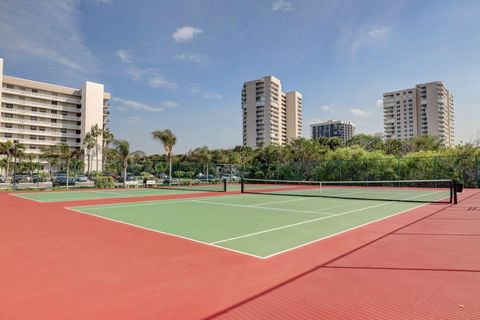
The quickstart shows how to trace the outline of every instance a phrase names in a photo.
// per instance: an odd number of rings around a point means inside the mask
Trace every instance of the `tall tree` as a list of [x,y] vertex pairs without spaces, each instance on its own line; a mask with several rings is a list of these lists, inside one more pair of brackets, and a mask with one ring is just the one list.
[[17,156],[17,157],[21,156],[24,146],[21,144],[16,144],[16,147],[14,142],[10,140],[5,141],[7,142],[0,142],[0,154],[2,154],[6,155],[6,181],[8,178],[9,174],[10,162],[11,158]]
[[91,166],[91,157],[92,149],[95,148],[96,144],[96,138],[90,133],[92,132],[88,132],[85,136],[83,142],[87,151],[87,174],[90,174]]
[[102,132],[102,138],[103,136],[102,143],[103,141],[102,150],[102,171],[104,171],[105,165],[107,161],[108,157],[108,152],[106,151],[108,148],[109,144],[113,142],[114,140],[114,136],[108,129],[104,129]]
[[81,157],[82,153],[82,150],[73,150],[65,143],[61,143],[58,148],[58,152],[59,158],[63,160],[65,164],[66,168],[66,189],[70,188],[69,187],[69,178],[70,168],[73,161]]
[[132,153],[130,153],[130,146],[127,140],[116,140],[112,142],[117,153],[118,158],[122,161],[123,173],[123,186],[126,187],[127,174],[128,164],[132,157],[141,156],[145,156],[145,153],[141,151],[136,151]]
[[152,132],[152,136],[154,140],[158,140],[162,143],[169,162],[169,181],[171,185],[172,173],[172,154],[173,148],[176,143],[177,139],[175,135],[168,129],[164,130],[156,130]]
[[96,158],[95,156],[96,162],[96,170],[98,173],[99,169],[99,150],[100,145],[98,141],[99,138],[103,136],[102,135],[103,130],[97,125],[99,124],[95,124],[95,125],[91,127],[90,133],[95,140],[95,152]]
[[58,164],[59,158],[58,146],[49,146],[45,148],[44,148],[42,152],[41,158],[47,161],[49,165],[49,175],[51,179],[52,167]]

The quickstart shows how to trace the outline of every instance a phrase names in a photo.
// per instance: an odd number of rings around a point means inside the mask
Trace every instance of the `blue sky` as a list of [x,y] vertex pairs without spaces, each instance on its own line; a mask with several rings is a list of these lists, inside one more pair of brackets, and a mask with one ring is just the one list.
[[0,5],[0,56],[5,59],[4,73],[11,75],[78,87],[85,80],[104,83],[107,91],[112,93],[111,128],[116,137],[129,140],[134,148],[150,153],[162,152],[161,146],[149,137],[152,130],[170,128],[178,137],[177,153],[205,145],[211,148],[232,147],[241,143],[241,119],[240,92],[243,82],[271,74],[281,79],[285,91],[298,90],[304,95],[304,133],[309,134],[308,125],[315,120],[339,119],[355,122],[358,132],[373,133],[382,131],[383,122],[380,100],[383,92],[412,87],[415,83],[442,80],[454,92],[456,107],[456,141],[469,141],[480,137],[480,1],[432,1],[264,0],[229,1],[225,0],[159,1],[95,0],[47,0],[38,5],[26,0],[1,0]]

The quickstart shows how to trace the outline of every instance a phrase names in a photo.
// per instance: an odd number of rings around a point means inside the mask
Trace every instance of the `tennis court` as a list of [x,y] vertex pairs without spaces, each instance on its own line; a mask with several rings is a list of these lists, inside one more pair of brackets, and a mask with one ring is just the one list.
[[368,189],[363,186],[331,186],[318,188],[316,184],[312,186],[297,182],[274,186],[271,181],[262,182],[257,180],[244,182],[242,194],[203,198],[140,202],[90,206],[73,207],[71,210],[158,232],[188,239],[205,244],[261,258],[267,258],[342,232],[418,207],[425,203],[449,201],[450,197],[450,189],[437,184],[437,188],[422,186],[410,182],[411,188],[399,185],[392,187],[370,185]]
[[[122,189],[124,188],[112,189],[74,190],[66,191],[49,191],[12,193],[16,196],[39,202],[54,202],[73,201],[84,200],[107,199],[122,198],[155,196],[194,193],[219,192],[225,192],[225,182],[221,182],[217,183],[196,185],[177,185],[167,186],[169,185],[146,188],[145,187]],[[238,189],[241,187],[232,187]]]

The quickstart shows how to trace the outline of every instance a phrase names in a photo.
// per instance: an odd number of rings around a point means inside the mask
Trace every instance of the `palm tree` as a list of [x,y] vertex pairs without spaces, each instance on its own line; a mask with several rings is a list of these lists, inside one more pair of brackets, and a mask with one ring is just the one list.
[[102,171],[104,171],[105,165],[105,163],[107,162],[107,158],[108,152],[107,154],[106,150],[111,142],[112,143],[114,140],[114,136],[108,129],[104,129],[102,132],[103,141],[102,152]]
[[172,152],[173,148],[176,143],[177,139],[175,135],[171,132],[172,131],[168,129],[166,130],[156,130],[152,132],[152,135],[153,139],[161,141],[163,145],[169,161],[169,184],[171,184],[172,174]]
[[72,150],[66,143],[62,143],[58,148],[59,155],[60,159],[64,160],[66,167],[66,189],[68,189],[69,185],[69,176],[71,163],[76,159],[80,158],[82,154],[82,150]]
[[49,146],[45,148],[44,147],[43,152],[41,158],[45,159],[48,162],[49,166],[49,171],[48,169],[50,180],[51,178],[52,167],[58,163],[59,157],[58,147],[56,146]]
[[98,147],[99,147],[98,138],[103,135],[102,134],[103,130],[97,125],[99,124],[95,124],[95,125],[91,127],[90,133],[91,135],[95,140],[95,144],[96,162],[96,169],[97,173],[99,171],[98,162],[99,162],[98,155],[99,154]]
[[7,180],[9,175],[9,170],[10,162],[11,158],[15,156],[20,157],[23,153],[24,146],[21,144],[16,144],[10,140],[5,141],[7,142],[0,142],[0,154],[2,154],[6,155],[6,175],[5,179]]
[[144,156],[145,154],[144,152],[140,151],[136,151],[132,153],[130,153],[130,146],[127,140],[114,140],[113,143],[114,147],[117,152],[117,155],[122,162],[123,166],[123,186],[126,187],[127,171],[129,162],[133,157],[140,156]]
[[87,172],[88,176],[90,174],[91,164],[91,150],[95,147],[96,143],[96,139],[90,132],[86,134],[84,138],[83,143],[85,145],[87,152]]

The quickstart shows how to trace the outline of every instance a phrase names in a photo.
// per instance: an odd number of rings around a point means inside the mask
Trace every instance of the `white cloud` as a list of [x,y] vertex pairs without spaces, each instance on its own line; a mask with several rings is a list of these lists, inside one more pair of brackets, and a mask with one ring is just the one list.
[[177,28],[177,30],[172,34],[172,38],[177,42],[185,42],[193,40],[196,37],[202,33],[203,33],[203,30],[189,26],[182,26],[184,27]]
[[117,54],[121,61],[125,63],[131,63],[131,57],[129,53],[125,50],[123,49],[121,49],[117,51]]
[[125,71],[130,76],[132,80],[137,81],[142,79],[146,79],[150,87],[159,88],[169,89],[171,90],[176,88],[176,83],[167,79],[159,74],[158,70],[151,68],[141,68],[134,64],[132,57],[129,52],[123,49],[117,50],[117,55],[119,58],[126,66]]
[[209,99],[215,100],[219,100],[223,99],[223,96],[221,94],[214,92],[205,92],[203,95],[204,98]]
[[272,3],[272,11],[276,11],[285,12],[290,11],[294,9],[293,4],[292,2],[283,0],[279,0]]
[[368,34],[368,36],[371,38],[375,38],[388,35],[389,31],[390,30],[386,27],[379,27],[373,26],[369,29]]
[[178,106],[178,103],[171,101],[165,101],[159,106],[154,106],[133,100],[119,98],[117,97],[113,97],[112,100],[117,109],[121,111],[133,110],[137,111],[156,112],[160,112],[165,110],[165,108],[169,108]]
[[32,59],[36,62],[53,62],[64,68],[77,72],[88,72],[94,69],[96,59],[91,51],[85,44],[82,32],[80,31],[78,7],[79,2],[74,0],[54,0],[46,1],[32,7],[32,2],[28,0],[13,0],[9,1],[1,0],[0,5],[0,49],[10,53],[22,60]]
[[350,111],[353,115],[360,117],[365,117],[369,115],[368,112],[365,111],[357,108],[351,108]]
[[377,99],[376,102],[376,106],[379,108],[383,108],[383,99]]
[[161,76],[157,74],[153,74],[149,80],[149,86],[152,87],[157,88],[174,89],[176,88],[176,84],[173,82],[169,80],[168,80]]
[[328,105],[324,105],[320,107],[322,111],[331,111],[332,109],[332,107]]
[[113,1],[111,0],[89,0],[92,2],[97,5],[112,5],[113,3]]
[[208,59],[208,56],[203,54],[189,54],[181,53],[183,54],[178,54],[174,56],[175,59],[183,61],[189,63],[198,63],[204,61]]
[[200,85],[196,84],[191,84],[190,89],[191,92],[195,94],[200,94],[204,97],[202,98],[213,100],[219,100],[223,99],[223,95],[214,91],[206,91],[202,89]]

